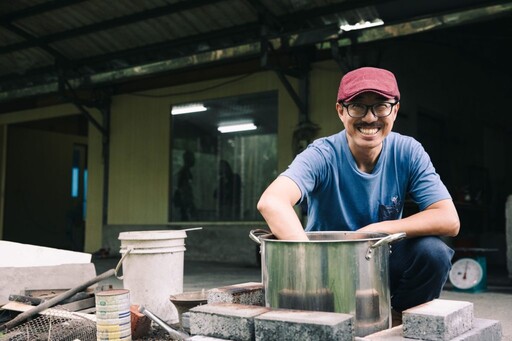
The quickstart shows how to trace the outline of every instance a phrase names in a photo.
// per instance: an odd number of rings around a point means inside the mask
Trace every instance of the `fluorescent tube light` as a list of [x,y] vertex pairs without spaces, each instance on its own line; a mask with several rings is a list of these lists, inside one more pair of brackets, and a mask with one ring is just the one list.
[[341,31],[345,31],[358,30],[372,27],[384,25],[384,21],[381,19],[376,19],[372,21],[363,21],[363,20],[353,25],[348,24],[340,25],[340,29]]
[[198,112],[206,111],[208,109],[202,104],[188,104],[186,105],[181,105],[173,106],[171,110],[171,114],[174,115],[184,114]]
[[240,124],[224,125],[218,126],[218,131],[222,133],[226,133],[244,131],[253,130],[257,129],[257,126],[252,123],[243,123],[245,124]]

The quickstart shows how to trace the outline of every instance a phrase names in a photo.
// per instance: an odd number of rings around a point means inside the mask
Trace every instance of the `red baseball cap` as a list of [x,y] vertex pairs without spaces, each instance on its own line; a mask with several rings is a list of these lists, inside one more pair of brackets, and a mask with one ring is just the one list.
[[389,99],[393,98],[400,99],[400,94],[396,79],[393,73],[385,69],[370,67],[362,67],[347,73],[342,77],[339,88],[337,99],[338,102],[343,101],[349,101],[358,95],[364,92],[374,92]]

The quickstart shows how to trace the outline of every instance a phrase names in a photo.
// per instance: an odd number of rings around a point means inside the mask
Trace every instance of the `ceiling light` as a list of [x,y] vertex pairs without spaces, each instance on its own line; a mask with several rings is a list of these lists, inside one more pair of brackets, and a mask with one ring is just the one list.
[[341,31],[345,31],[358,30],[372,27],[384,25],[384,21],[381,19],[377,18],[372,21],[365,21],[361,20],[361,21],[353,25],[348,24],[340,25],[340,29]]
[[202,104],[189,104],[185,105],[182,105],[172,106],[171,113],[173,115],[185,114],[190,113],[206,111],[208,109]]
[[224,125],[218,126],[218,131],[222,133],[226,133],[244,131],[253,130],[257,129],[257,126],[253,123],[243,123],[245,124],[240,124]]

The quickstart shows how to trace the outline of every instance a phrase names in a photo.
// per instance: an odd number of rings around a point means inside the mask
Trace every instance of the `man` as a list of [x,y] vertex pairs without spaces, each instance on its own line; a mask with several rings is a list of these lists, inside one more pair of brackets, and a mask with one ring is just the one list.
[[[334,135],[316,140],[297,156],[290,166],[263,193],[258,203],[258,208],[276,237],[285,240],[308,240],[307,236],[292,206],[306,202],[308,207],[308,221],[305,231],[346,230],[350,231],[392,233],[405,232],[408,238],[393,244],[393,252],[390,257],[390,282],[391,304],[394,311],[399,313],[404,310],[439,297],[451,266],[453,251],[437,236],[454,236],[458,234],[460,224],[457,212],[449,194],[420,143],[412,138],[391,131],[400,106],[400,94],[395,77],[390,71],[371,67],[363,67],[347,73],[341,80],[335,109],[345,129]],[[418,204],[420,212],[402,219],[403,204],[407,195]]]

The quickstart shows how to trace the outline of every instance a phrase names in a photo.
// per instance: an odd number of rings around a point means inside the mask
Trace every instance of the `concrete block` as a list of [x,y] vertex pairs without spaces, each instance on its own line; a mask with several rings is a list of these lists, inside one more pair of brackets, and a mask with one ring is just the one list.
[[353,340],[354,336],[354,319],[352,315],[338,313],[314,311],[305,311],[281,309],[268,312],[254,318],[256,341],[290,341],[305,340],[309,341],[338,340]]
[[96,271],[94,263],[86,263],[82,264],[67,264],[48,266],[24,267],[0,267],[0,301],[8,300],[9,294],[24,294],[25,290],[68,289],[73,288],[86,282],[96,276]]
[[441,341],[450,340],[464,333],[472,328],[474,320],[473,309],[473,303],[469,302],[436,299],[434,300],[410,309],[403,311],[403,332],[405,337],[426,340],[439,340]]
[[[451,341],[498,341],[502,340],[502,329],[500,321],[494,320],[489,320],[476,318],[472,329],[450,340]],[[411,341],[417,339],[408,338],[404,337],[402,327],[401,325],[396,327],[379,332],[363,337],[355,337],[354,341]]]
[[228,286],[212,289],[208,291],[207,296],[208,303],[235,303],[242,304],[264,306],[265,304],[263,283],[253,282],[248,282],[246,283],[236,284]]
[[502,340],[502,329],[501,322],[497,320],[492,320],[476,318],[474,322],[473,328],[465,333],[451,340],[452,341],[498,341]]
[[187,311],[181,315],[181,326],[186,332],[190,332],[190,312]]
[[259,306],[225,303],[216,303],[198,306],[190,309],[190,332],[194,335],[201,335],[232,340],[254,340],[255,335],[254,318],[259,315],[267,312],[271,309]]
[[46,247],[36,245],[26,244],[0,240],[0,267],[28,267],[51,266],[65,264],[79,264],[90,263],[92,256],[90,253],[86,253]]

